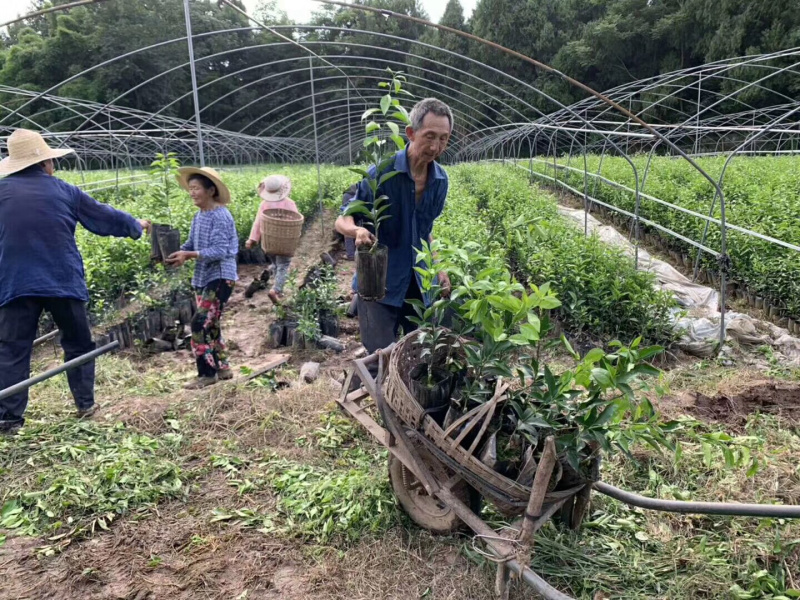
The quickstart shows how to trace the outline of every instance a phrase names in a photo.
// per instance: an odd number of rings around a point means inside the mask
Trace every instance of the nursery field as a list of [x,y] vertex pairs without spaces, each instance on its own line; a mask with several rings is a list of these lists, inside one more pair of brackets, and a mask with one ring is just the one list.
[[[92,422],[72,420],[67,382],[61,375],[33,388],[27,424],[16,438],[0,439],[0,598],[177,599],[389,599],[482,600],[492,597],[495,569],[471,534],[433,536],[415,526],[396,504],[387,475],[387,452],[335,406],[341,372],[360,347],[355,321],[342,318],[343,355],[315,349],[291,350],[287,365],[253,380],[219,384],[198,393],[181,389],[195,368],[188,350],[153,355],[134,350],[98,359],[97,398],[103,409]],[[537,318],[514,324],[515,333],[533,338],[544,332],[549,308],[553,329],[536,359],[550,374],[546,387],[567,389],[578,379],[589,389],[626,388],[611,341],[670,344],[671,298],[653,289],[651,276],[635,270],[630,258],[577,230],[558,215],[555,195],[529,184],[525,171],[497,165],[464,165],[450,168],[449,202],[433,233],[453,269],[454,283],[495,298],[502,290],[515,291],[489,315],[513,312],[519,301],[538,299]],[[639,372],[652,375],[644,388],[635,383],[636,410],[587,411],[578,425],[614,449],[602,463],[602,480],[648,496],[685,500],[800,504],[799,372],[774,361],[768,350],[755,354],[734,349],[724,360],[673,360],[663,373],[643,365]],[[532,568],[559,589],[580,599],[658,599],[781,600],[800,597],[800,524],[793,520],[681,515],[640,511],[595,493],[584,526],[576,533],[553,520],[536,536]],[[148,243],[95,238],[79,233],[96,306],[164,281],[148,263]],[[272,351],[265,344],[272,323],[280,316],[263,293],[245,299],[243,289],[261,268],[245,264],[223,324],[234,368],[246,376]],[[194,208],[185,193],[163,182],[96,196],[141,217],[172,224],[186,233]],[[293,179],[293,197],[310,220],[298,251],[287,298],[298,298],[297,276],[316,263],[329,238],[318,225],[316,170],[311,167],[280,168]],[[222,172],[233,193],[232,211],[243,241],[257,206],[256,183],[276,167]],[[341,193],[354,178],[345,168],[324,167],[325,226],[330,229]],[[347,296],[354,264],[341,260],[335,269],[336,295]],[[322,375],[311,385],[298,381],[298,369],[309,359],[322,363]],[[542,414],[555,421],[574,408],[556,393]],[[49,345],[37,353],[35,372],[59,362]],[[489,504],[481,515],[497,529],[506,523]],[[573,351],[551,347],[562,330],[573,343]],[[510,276],[539,290],[519,294]],[[512,599],[534,598],[524,587],[514,587]],[[487,273],[502,273],[487,291]],[[648,435],[650,431],[665,434],[666,445]],[[504,369],[487,354],[487,368]],[[527,414],[519,422],[542,425]]]
[[[800,247],[800,228],[796,217],[800,208],[800,157],[738,157],[732,160],[725,173],[722,188],[726,201],[726,222]],[[728,230],[727,244],[731,262],[730,277],[743,289],[777,307],[783,316],[800,319],[800,252],[771,243],[736,230]],[[642,193],[708,216],[715,188],[685,160],[657,157],[652,160]],[[702,239],[706,221],[642,196],[640,208],[641,216],[698,242]],[[609,156],[590,156],[586,158],[588,172],[630,188],[636,187],[633,171],[625,158]],[[589,176],[587,189],[589,194],[608,204],[633,212],[635,207],[635,194]],[[581,170],[558,169],[558,178],[579,190],[584,190],[583,158],[573,158],[571,162],[562,159],[559,166]],[[714,179],[718,179],[726,161],[725,157],[696,159],[700,166]],[[679,240],[663,234],[669,248],[694,260],[697,249]],[[710,223],[706,246],[719,251],[721,242],[721,226]],[[700,264],[713,274],[719,271],[715,259],[705,254]],[[533,162],[534,169],[552,177],[554,164]],[[647,164],[647,156],[632,157],[641,178]],[[720,205],[717,200],[712,217],[720,219]]]
[[[59,176],[72,183],[85,186],[89,193],[98,200],[152,222],[170,224],[181,232],[181,239],[186,240],[193,215],[197,210],[188,194],[178,186],[174,176],[177,166],[177,161],[161,158],[150,171],[121,174],[122,181],[136,181],[136,185],[115,187],[115,173],[111,171],[80,173],[58,173]],[[151,269],[149,241],[97,237],[79,227],[77,236],[78,244],[83,256],[93,312],[99,316],[113,311],[115,301],[124,295],[129,299],[156,286],[161,288],[167,283],[162,269]],[[234,218],[242,247],[246,240],[261,200],[255,191],[260,181],[269,174],[282,173],[292,178],[292,196],[302,214],[307,217],[319,208],[317,176],[316,169],[309,167],[266,166],[222,170],[222,177],[231,190],[232,200],[229,208]],[[342,193],[357,177],[344,168],[322,167],[322,194],[324,203],[340,203]],[[132,176],[143,178],[133,180],[125,179]]]

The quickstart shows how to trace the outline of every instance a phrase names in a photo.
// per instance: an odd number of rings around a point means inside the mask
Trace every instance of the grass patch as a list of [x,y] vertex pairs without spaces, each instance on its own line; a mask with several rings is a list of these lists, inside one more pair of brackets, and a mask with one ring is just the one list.
[[22,429],[17,437],[0,441],[0,525],[20,535],[46,536],[50,542],[65,542],[72,538],[90,535],[98,529],[107,529],[110,523],[120,516],[135,512],[145,512],[161,500],[183,495],[185,475],[182,471],[178,454],[183,438],[178,431],[155,437],[136,432],[119,423],[111,426],[90,422],[66,420],[50,424],[35,423]]
[[297,439],[298,446],[310,445],[324,453],[325,459],[320,465],[304,464],[275,455],[250,460],[235,456],[221,455],[212,457],[212,466],[225,472],[228,481],[241,495],[260,490],[268,490],[274,498],[274,505],[268,510],[263,508],[215,509],[212,516],[213,522],[226,522],[291,537],[300,537],[320,543],[355,542],[364,536],[384,531],[396,522],[396,504],[384,469],[376,469],[375,465],[386,465],[387,451],[372,444],[363,445],[363,431],[346,418],[336,413],[324,413],[321,417],[321,425],[309,435]]
[[[799,597],[798,576],[800,569],[800,523],[794,520],[671,514],[636,509],[595,493],[591,513],[580,531],[571,533],[552,520],[536,537],[531,568],[555,586],[581,599],[594,597],[599,590],[606,598],[682,600],[694,598],[749,600],[754,599],[786,600]],[[749,446],[761,468],[749,476],[747,466],[727,469],[721,456],[713,453],[711,463],[704,448],[693,439],[682,443],[683,453],[677,465],[671,458],[648,451],[638,452],[636,462],[617,456],[603,464],[603,480],[647,496],[686,500],[731,502],[800,503],[800,450],[796,434],[775,417],[754,415],[748,420],[742,437],[756,442]],[[489,508],[483,517],[492,519],[496,527],[502,524]],[[465,546],[465,553],[478,562],[482,559]]]

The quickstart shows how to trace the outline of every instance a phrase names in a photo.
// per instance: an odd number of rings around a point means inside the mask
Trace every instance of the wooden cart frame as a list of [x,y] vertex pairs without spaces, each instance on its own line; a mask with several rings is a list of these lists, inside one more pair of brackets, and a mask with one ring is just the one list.
[[[447,468],[428,452],[423,458],[419,445],[414,443],[413,434],[400,421],[385,401],[382,386],[386,362],[393,345],[366,358],[354,360],[338,403],[390,452],[390,463],[395,459],[414,476],[406,485],[410,487],[422,487],[426,496],[440,503],[479,536],[498,565],[495,592],[498,598],[508,598],[510,578],[513,572],[547,600],[570,600],[572,598],[555,589],[524,564],[528,562],[525,558],[530,556],[532,535],[537,531],[566,504],[574,500],[580,491],[549,505],[543,511],[543,501],[556,460],[554,445],[551,440],[552,451],[544,453],[535,476],[529,501],[516,538],[508,537],[494,530],[481,519],[464,500],[452,491],[464,480],[456,474],[446,478],[437,475],[445,472]],[[367,400],[372,397],[386,427],[380,425],[369,415]],[[360,379],[365,390],[347,392],[354,374]],[[378,362],[378,377],[374,379],[368,369]]]
[[[550,585],[529,568],[533,535],[560,511],[571,514],[565,519],[574,529],[578,527],[588,506],[591,491],[595,490],[632,506],[668,512],[779,518],[800,518],[800,506],[673,501],[646,497],[617,488],[601,481],[594,482],[553,503],[543,506],[548,483],[556,461],[555,448],[552,438],[548,439],[534,479],[527,507],[522,518],[517,520],[510,529],[511,533],[495,531],[475,513],[463,496],[455,493],[456,487],[465,485],[462,477],[447,470],[446,466],[417,442],[418,432],[404,425],[386,401],[383,391],[383,382],[393,345],[365,358],[354,360],[338,400],[341,407],[390,452],[390,479],[393,472],[392,464],[402,465],[403,473],[409,472],[413,477],[392,480],[396,495],[400,484],[409,492],[420,493],[442,508],[439,518],[445,518],[451,513],[479,537],[497,565],[495,592],[497,598],[507,600],[512,573],[546,600],[575,600]],[[366,409],[376,407],[386,427],[377,423]],[[363,387],[348,394],[354,375],[359,378]],[[377,363],[377,375],[375,379],[369,371]],[[426,521],[411,517],[425,528]],[[367,404],[370,397],[374,400],[374,405]]]

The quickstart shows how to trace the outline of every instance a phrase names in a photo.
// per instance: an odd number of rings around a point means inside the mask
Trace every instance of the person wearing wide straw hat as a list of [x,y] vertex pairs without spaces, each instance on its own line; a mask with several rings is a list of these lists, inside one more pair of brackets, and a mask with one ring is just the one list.
[[238,277],[236,260],[239,247],[239,242],[233,217],[226,206],[231,200],[230,192],[215,169],[207,167],[199,168],[185,167],[179,169],[177,177],[180,186],[188,192],[194,203],[199,209],[192,221],[188,238],[179,251],[172,254],[165,260],[169,265],[179,266],[190,260],[196,261],[192,282],[197,294],[197,311],[191,323],[191,345],[196,361],[198,376],[186,385],[186,389],[197,389],[211,385],[222,379],[231,379],[233,376],[228,359],[228,352],[222,335],[220,323],[225,304],[229,300]]
[[[38,132],[18,128],[7,139],[8,155],[0,163],[0,220],[0,391],[29,378],[32,347],[42,311],[48,311],[58,327],[66,361],[71,360],[95,349],[86,308],[89,299],[82,259],[75,240],[75,232],[78,222],[93,234],[138,239],[151,224],[95,200],[75,186],[54,177],[54,159],[70,154],[72,149],[51,149]],[[67,372],[68,383],[81,418],[92,416],[97,408],[94,398],[95,367],[92,361]],[[22,391],[0,401],[0,433],[12,433],[22,426],[28,401],[28,391]]]
[[[246,248],[251,248],[260,243],[262,234],[263,221],[263,214],[265,210],[274,209],[282,209],[294,212],[299,212],[294,202],[290,199],[291,187],[291,180],[285,175],[272,175],[263,179],[259,185],[257,191],[262,200],[256,216],[248,239],[246,243]],[[291,256],[267,255],[275,276],[274,284],[268,295],[274,304],[280,304],[291,261]]]

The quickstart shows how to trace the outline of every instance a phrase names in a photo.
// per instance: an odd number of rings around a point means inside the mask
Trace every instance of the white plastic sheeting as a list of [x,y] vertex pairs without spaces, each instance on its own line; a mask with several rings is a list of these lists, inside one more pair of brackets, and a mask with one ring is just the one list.
[[[713,355],[718,346],[721,315],[719,311],[719,293],[714,289],[694,283],[671,265],[652,256],[647,250],[640,246],[638,252],[640,269],[653,273],[656,277],[660,288],[674,294],[682,310],[675,311],[675,324],[681,336],[677,344],[679,348],[692,355],[704,357]],[[742,313],[726,312],[726,339],[734,340],[743,345],[769,345],[785,356],[789,364],[800,365],[800,339],[791,336],[787,330]],[[587,228],[590,233],[596,233],[600,239],[611,245],[617,246],[632,257],[635,253],[634,246],[613,227],[604,225],[592,216],[587,215]],[[583,229],[585,214],[583,210],[560,206],[558,211]]]

